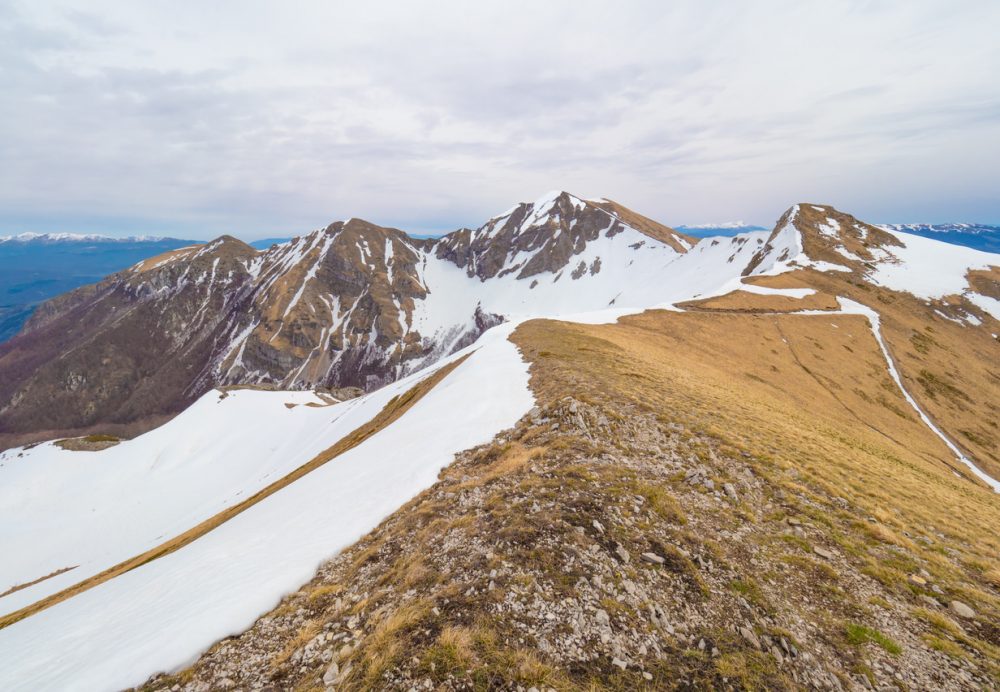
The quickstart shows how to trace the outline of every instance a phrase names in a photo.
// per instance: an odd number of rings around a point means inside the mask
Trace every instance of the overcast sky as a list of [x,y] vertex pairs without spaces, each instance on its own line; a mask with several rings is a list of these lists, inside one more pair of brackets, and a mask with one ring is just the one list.
[[301,233],[351,215],[421,233],[477,225],[518,201],[529,201],[554,188],[587,197],[606,196],[670,225],[742,220],[768,226],[795,201],[827,202],[872,222],[1000,221],[1000,3],[993,0],[790,2],[447,2],[49,1],[0,2],[0,234],[34,231],[153,233],[205,239],[226,232],[247,238]]

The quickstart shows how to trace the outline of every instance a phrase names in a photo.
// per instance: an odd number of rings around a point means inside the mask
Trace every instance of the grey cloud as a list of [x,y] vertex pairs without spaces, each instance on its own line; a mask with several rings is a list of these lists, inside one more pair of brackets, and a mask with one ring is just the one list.
[[[311,229],[339,217],[358,215],[406,228],[439,230],[471,224],[553,187],[628,200],[642,212],[676,224],[712,216],[768,223],[802,193],[852,203],[884,219],[907,212],[905,189],[929,190],[940,215],[958,214],[967,207],[1000,219],[997,172],[982,175],[983,162],[1000,144],[1000,90],[992,76],[1000,65],[996,44],[976,44],[986,20],[964,5],[945,22],[925,3],[812,8],[777,2],[770,11],[737,3],[707,9],[696,3],[634,5],[611,14],[603,4],[524,5],[501,12],[495,4],[464,5],[461,20],[436,4],[419,28],[382,10],[304,4],[300,18],[261,5],[220,3],[203,9],[180,2],[169,13],[151,6],[120,6],[110,0],[56,0],[51,13],[23,3],[0,11],[0,87],[6,95],[0,119],[0,233],[34,230],[31,224],[108,224],[110,230],[171,226],[204,237],[224,231],[258,235]],[[914,36],[948,44],[947,67],[911,50]],[[830,36],[805,36],[800,25],[814,12]],[[877,30],[886,39],[878,44],[848,38]],[[823,45],[836,36],[836,61]]]

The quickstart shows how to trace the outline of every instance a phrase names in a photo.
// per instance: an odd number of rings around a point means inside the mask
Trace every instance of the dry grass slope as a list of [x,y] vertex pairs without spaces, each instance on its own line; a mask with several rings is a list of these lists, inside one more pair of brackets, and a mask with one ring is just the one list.
[[[221,642],[181,675],[154,677],[146,688],[199,690],[232,684],[245,688],[322,689],[331,681],[339,689],[620,689],[832,689],[866,684],[948,689],[989,687],[1000,673],[1000,501],[972,479],[910,409],[891,380],[866,322],[859,317],[648,312],[600,327],[539,320],[522,325],[513,337],[532,364],[532,386],[540,408],[490,444],[468,451],[442,472],[439,483],[407,504],[359,543],[322,567],[317,577],[242,635]],[[973,608],[973,617],[955,615],[946,605],[954,599]]]

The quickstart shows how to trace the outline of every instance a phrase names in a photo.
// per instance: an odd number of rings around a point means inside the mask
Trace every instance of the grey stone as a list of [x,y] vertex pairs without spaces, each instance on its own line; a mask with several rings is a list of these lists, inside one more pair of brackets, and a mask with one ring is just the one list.
[[661,565],[665,563],[665,559],[660,556],[650,552],[645,552],[647,553],[642,553],[641,558],[644,561],[652,564]]
[[335,683],[339,676],[339,667],[337,662],[332,662],[323,675],[323,683],[326,685],[331,685]]
[[928,595],[924,594],[920,594],[918,597],[922,602],[929,606],[933,607],[937,607],[940,605],[938,601],[932,597]]
[[834,554],[830,551],[824,548],[817,546],[813,547],[813,552],[817,555],[827,560],[831,560],[834,559]]
[[952,600],[949,604],[951,611],[957,615],[964,618],[975,618],[975,612],[972,608],[960,601],[956,600]]
[[753,631],[746,627],[739,627],[738,630],[742,637],[755,648],[759,650],[761,649],[761,643]]

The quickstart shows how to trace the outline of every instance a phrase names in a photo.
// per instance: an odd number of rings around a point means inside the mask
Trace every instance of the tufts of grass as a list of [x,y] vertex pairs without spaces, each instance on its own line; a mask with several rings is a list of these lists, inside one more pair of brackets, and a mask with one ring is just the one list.
[[889,653],[896,656],[902,653],[902,647],[896,642],[884,634],[874,629],[855,623],[848,623],[845,628],[845,632],[848,643],[854,646],[861,646],[868,642],[874,643]]
[[771,606],[762,591],[758,583],[751,578],[731,581],[729,585],[734,592],[741,594],[748,602],[767,611],[771,611]]
[[785,554],[778,557],[781,561],[808,571],[814,578],[830,582],[837,580],[839,576],[836,570],[830,565],[805,556],[799,555]]
[[946,615],[924,608],[916,608],[912,612],[915,617],[925,622],[938,632],[957,638],[963,638],[965,633],[959,625]]
[[448,626],[441,631],[435,643],[428,648],[421,658],[422,673],[442,682],[449,677],[462,677],[465,670],[474,665],[475,656],[474,652],[475,632],[468,627]]
[[926,633],[921,636],[926,645],[933,650],[939,651],[953,658],[959,659],[968,657],[966,653],[959,645],[952,641],[944,639],[934,634]]
[[316,587],[309,591],[308,597],[310,601],[314,602],[329,596],[334,596],[343,591],[343,587],[339,584],[324,584]]
[[654,511],[662,518],[672,523],[683,525],[687,523],[687,518],[675,498],[662,486],[637,481],[634,488],[635,493],[641,495],[647,500]]
[[805,552],[809,554],[812,550],[812,547],[810,543],[804,539],[794,534],[781,534],[778,538],[790,544],[798,547]]

